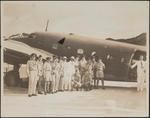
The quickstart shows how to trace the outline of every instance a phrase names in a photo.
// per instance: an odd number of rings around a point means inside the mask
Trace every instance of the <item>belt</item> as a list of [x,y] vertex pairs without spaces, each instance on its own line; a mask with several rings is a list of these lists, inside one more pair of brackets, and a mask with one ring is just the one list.
[[102,69],[96,69],[99,70],[104,70]]
[[29,70],[32,71],[38,71],[36,70]]

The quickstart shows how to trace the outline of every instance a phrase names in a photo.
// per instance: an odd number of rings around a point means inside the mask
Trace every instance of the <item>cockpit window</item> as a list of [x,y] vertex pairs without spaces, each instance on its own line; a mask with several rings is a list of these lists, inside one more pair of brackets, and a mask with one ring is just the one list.
[[28,37],[34,39],[36,38],[36,34],[32,33],[33,34],[29,34]]
[[67,45],[66,47],[67,49],[71,49],[71,46]]
[[77,49],[77,53],[79,54],[83,54],[84,52],[84,50],[82,49]]
[[66,38],[65,37],[63,38],[57,42],[60,44],[64,44]]
[[121,59],[121,63],[125,62],[125,58],[122,57]]

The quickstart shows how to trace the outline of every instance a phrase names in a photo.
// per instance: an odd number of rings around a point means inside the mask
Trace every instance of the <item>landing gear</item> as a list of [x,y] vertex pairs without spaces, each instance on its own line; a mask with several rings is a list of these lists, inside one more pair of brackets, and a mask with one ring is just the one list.
[[19,66],[20,68],[19,64],[15,65],[14,66],[14,70],[7,72],[4,78],[4,81],[6,85],[10,87],[14,86],[18,86],[20,84],[19,71]]

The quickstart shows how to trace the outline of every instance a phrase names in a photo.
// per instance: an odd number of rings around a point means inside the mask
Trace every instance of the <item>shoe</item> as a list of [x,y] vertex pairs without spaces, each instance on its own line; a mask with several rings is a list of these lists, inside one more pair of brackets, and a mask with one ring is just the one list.
[[39,91],[38,94],[43,94],[43,93]]
[[32,96],[37,96],[37,94],[32,94]]
[[105,87],[102,87],[102,89],[105,89]]
[[32,95],[28,95],[28,97],[32,97]]

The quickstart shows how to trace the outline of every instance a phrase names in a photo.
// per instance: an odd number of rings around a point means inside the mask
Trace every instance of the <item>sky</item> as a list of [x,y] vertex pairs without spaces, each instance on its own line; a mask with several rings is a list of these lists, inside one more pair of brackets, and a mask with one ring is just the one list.
[[36,2],[29,2],[25,1],[17,2],[3,1],[1,5],[2,18],[1,22],[2,26],[2,35],[7,37],[13,34],[21,33],[26,32],[26,33],[37,32],[44,32],[45,30],[47,20],[49,20],[48,32],[54,32],[69,33],[71,32],[80,35],[93,37],[100,38],[129,38],[134,37],[144,32],[148,33],[149,25],[149,5],[148,1],[143,1],[145,2],[139,1],[123,1],[125,2],[117,1],[106,1],[108,2],[100,1],[94,1],[96,2],[89,1],[85,2],[77,1],[64,2],[66,1],[40,2],[42,1]]

